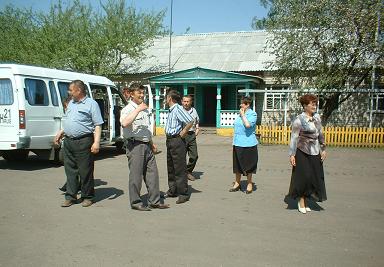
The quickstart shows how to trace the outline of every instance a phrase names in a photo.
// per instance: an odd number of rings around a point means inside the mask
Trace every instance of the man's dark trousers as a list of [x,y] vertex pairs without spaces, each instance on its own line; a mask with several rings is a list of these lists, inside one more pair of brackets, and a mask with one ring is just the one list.
[[191,131],[185,136],[186,145],[186,149],[188,154],[188,158],[187,171],[188,173],[192,173],[196,165],[198,157],[197,144],[196,140],[196,136],[195,132]]
[[186,146],[185,141],[179,136],[174,137],[167,137],[166,141],[167,153],[167,159],[168,181],[169,188],[168,193],[171,195],[179,195],[179,198],[184,198],[189,199],[188,190],[188,183],[186,171]]
[[94,141],[93,135],[89,135],[89,136],[79,139],[74,140],[68,137],[64,139],[64,165],[65,171],[67,178],[67,190],[65,196],[66,199],[71,200],[76,200],[79,186],[78,175],[79,175],[81,183],[81,197],[84,199],[93,199],[95,194],[94,191],[94,156],[91,152],[91,147]]

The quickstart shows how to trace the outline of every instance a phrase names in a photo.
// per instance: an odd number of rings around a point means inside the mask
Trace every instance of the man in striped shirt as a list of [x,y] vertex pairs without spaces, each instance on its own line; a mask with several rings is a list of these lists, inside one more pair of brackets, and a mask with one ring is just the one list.
[[[166,135],[167,159],[168,181],[169,188],[165,196],[166,197],[179,197],[175,204],[180,204],[189,200],[188,186],[188,182],[186,168],[186,146],[184,138],[187,133],[192,126],[194,121],[190,114],[184,110],[184,108],[180,105],[181,97],[179,93],[174,90],[170,90],[167,95],[166,100],[169,107],[169,111],[166,123],[165,131]],[[184,129],[182,125],[186,125]]]

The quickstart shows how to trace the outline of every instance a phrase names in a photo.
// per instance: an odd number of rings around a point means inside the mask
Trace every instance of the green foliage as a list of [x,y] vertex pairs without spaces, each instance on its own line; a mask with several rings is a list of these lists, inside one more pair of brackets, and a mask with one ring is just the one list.
[[15,8],[11,6],[7,6],[4,10],[0,11],[0,31],[1,35],[0,42],[0,61],[10,61],[19,63],[22,62],[27,62],[36,63],[33,59],[34,42],[30,41],[36,39],[37,31],[38,30],[36,22],[33,17],[30,10],[23,10]]
[[[301,88],[316,88],[320,94],[325,94],[325,102],[323,119],[327,120],[335,108],[342,102],[349,98],[350,94],[344,93],[349,89],[356,89],[364,87],[364,81],[369,78],[374,65],[383,66],[383,59],[384,51],[380,33],[377,35],[380,24],[380,17],[383,18],[383,4],[381,0],[323,0],[313,1],[291,0],[262,0],[263,5],[271,7],[265,23],[266,29],[271,33],[268,43],[268,48],[275,57],[275,61],[271,63],[271,68],[276,70],[277,76],[281,79],[288,79]],[[323,93],[331,90],[338,91],[334,93]]]
[[124,71],[121,67],[122,61],[127,58],[136,60],[143,56],[143,50],[150,45],[156,36],[163,33],[162,21],[166,12],[152,13],[137,12],[133,6],[127,7],[124,0],[111,0],[102,6],[102,11],[94,11],[91,6],[82,4],[79,0],[75,0],[64,6],[61,0],[52,5],[48,13],[44,13],[18,9],[8,6],[0,12],[0,27],[2,35],[0,42],[0,61],[9,61],[27,64],[34,64],[49,67],[68,69],[89,73],[106,75]]

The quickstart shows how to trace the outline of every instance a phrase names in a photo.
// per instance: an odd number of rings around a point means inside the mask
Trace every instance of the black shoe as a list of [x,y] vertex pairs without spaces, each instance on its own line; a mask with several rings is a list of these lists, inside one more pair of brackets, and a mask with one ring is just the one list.
[[136,210],[143,211],[151,211],[151,209],[146,206],[142,205],[132,205],[131,208]]
[[159,203],[161,204],[152,204],[148,205],[151,207],[149,208],[156,209],[167,209],[171,206],[168,204],[163,204]]
[[179,197],[177,201],[176,200],[176,204],[181,204],[186,202],[190,200],[189,199],[188,197]]
[[66,183],[61,187],[59,189],[60,191],[65,192],[66,192]]
[[178,196],[178,195],[170,193],[171,192],[168,192],[162,196],[165,198],[174,198]]

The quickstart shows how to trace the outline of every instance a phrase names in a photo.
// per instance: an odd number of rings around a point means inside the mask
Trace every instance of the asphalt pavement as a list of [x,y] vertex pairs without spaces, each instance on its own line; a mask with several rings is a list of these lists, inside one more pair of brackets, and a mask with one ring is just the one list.
[[[259,168],[254,178],[256,189],[252,194],[245,194],[246,183],[240,192],[227,192],[233,182],[231,138],[212,135],[200,135],[198,139],[199,159],[194,173],[199,179],[189,183],[192,198],[186,203],[176,206],[174,198],[164,200],[171,205],[170,209],[145,212],[130,209],[128,198],[128,169],[126,155],[117,153],[114,147],[103,148],[95,163],[96,203],[87,209],[77,205],[66,208],[59,207],[65,198],[58,189],[65,181],[64,167],[48,161],[42,161],[33,155],[25,162],[10,163],[0,158],[0,266],[384,266],[384,149],[328,148],[328,157],[325,162],[325,176],[328,200],[322,203],[309,203],[313,211],[305,215],[298,212],[294,202],[287,204],[283,201],[289,186],[291,169],[288,159],[288,146],[259,145]],[[160,188],[164,193],[167,189],[165,138],[159,135],[153,139],[163,152],[156,156],[160,177]],[[144,186],[141,193],[146,197],[146,190]]]

